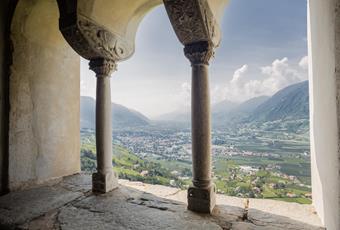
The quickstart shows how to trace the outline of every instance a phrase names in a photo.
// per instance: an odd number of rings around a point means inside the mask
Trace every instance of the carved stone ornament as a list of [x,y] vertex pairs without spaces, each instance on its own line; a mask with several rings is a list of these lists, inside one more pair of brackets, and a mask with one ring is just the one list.
[[200,41],[210,41],[214,46],[218,46],[220,39],[220,32],[218,24],[208,4],[207,0],[163,0],[169,17],[172,25],[175,31],[178,38],[184,45]]
[[121,61],[129,58],[134,52],[134,45],[129,43],[123,38],[116,34],[111,33],[109,30],[104,28],[88,18],[80,14],[77,13],[75,23],[71,24],[64,23],[68,26],[61,26],[64,24],[60,22],[60,30],[67,41],[71,46],[78,54],[84,58],[89,60],[93,59],[100,58],[117,61]]
[[91,70],[95,72],[97,77],[110,77],[113,71],[116,71],[117,67],[117,65],[115,61],[107,59],[99,58],[97,59],[91,59],[89,63],[89,66]]
[[202,42],[197,42],[185,45],[184,51],[185,55],[190,61],[192,65],[204,64],[208,65],[211,58],[214,54],[214,49],[213,45],[209,42],[205,41],[200,41]]

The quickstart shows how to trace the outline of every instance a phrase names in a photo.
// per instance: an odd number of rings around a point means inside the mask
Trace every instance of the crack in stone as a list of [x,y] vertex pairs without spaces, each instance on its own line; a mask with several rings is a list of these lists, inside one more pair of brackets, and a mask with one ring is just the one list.
[[[171,210],[167,207],[163,206],[159,206],[152,203],[159,203],[172,204],[167,202],[161,201],[157,201],[149,199],[142,197],[136,200],[136,199],[131,197],[126,200],[126,201],[132,204],[143,206],[150,208],[159,209],[157,210],[165,211],[169,211],[173,212],[173,210]],[[151,204],[148,204],[149,203]]]
[[10,211],[13,210],[9,207],[1,207],[0,210]]
[[295,229],[294,225],[291,225],[293,224],[287,222],[281,223],[274,222],[272,221],[268,221],[266,222],[253,218],[249,219],[246,221],[254,225],[259,226],[268,226],[272,225],[270,226],[282,227],[284,225],[285,228],[290,229]]
[[180,205],[182,204],[170,201],[164,201],[161,200],[157,201],[157,202],[165,204],[176,205]]
[[245,221],[250,221],[248,218],[248,211],[250,211],[246,208],[244,209],[243,210],[242,221],[247,222]]
[[221,227],[222,230],[231,230],[232,228],[232,223],[228,222],[225,222],[221,223],[221,221],[215,220],[214,221],[217,225]]
[[61,212],[61,207],[57,212],[55,217],[55,221],[54,225],[55,229],[62,230],[61,225],[59,220],[59,216]]
[[173,196],[178,194],[178,193],[182,191],[183,190],[177,190],[176,192],[166,195],[165,197]]
[[213,219],[215,223],[221,227],[222,229],[223,230],[232,230],[233,228],[233,223],[249,223],[253,224],[257,226],[260,226],[258,225],[257,225],[250,220],[248,216],[249,208],[249,200],[247,200],[245,204],[244,208],[242,208],[242,216],[238,215],[228,214],[229,215],[237,217],[237,220],[235,221],[229,221],[231,222],[225,221],[221,221],[220,217],[219,219],[218,217]]
[[146,205],[147,207],[161,210],[161,211],[165,211],[169,210],[169,208],[160,206],[150,205]]
[[106,214],[105,213],[107,212],[103,211],[95,210],[90,207],[82,206],[76,206],[72,204],[70,205],[76,209],[80,209],[88,211],[92,213]]
[[59,208],[58,208],[51,210],[50,211],[39,216],[31,219],[27,221],[24,223],[19,224],[19,223],[14,225],[14,229],[21,230],[27,230],[31,229],[31,225],[32,223],[34,227],[34,222],[38,222],[41,221],[45,223],[49,221],[50,220],[52,220],[53,224],[52,225],[54,230],[60,229],[60,225],[58,220],[58,216],[60,212],[61,208],[65,206],[63,206]]
[[[56,229],[62,230],[61,224],[63,224],[59,221],[59,217],[61,213],[62,209],[68,206],[71,206],[77,209],[79,208],[74,205],[79,202],[80,202],[85,199],[91,196],[92,195],[92,191],[88,190],[90,191],[81,192],[83,191],[78,191],[78,192],[83,194],[81,195],[75,199],[65,204],[57,209],[56,217],[55,218],[55,222],[54,227],[55,225]],[[66,188],[64,188],[67,190],[70,190]],[[61,187],[63,187],[62,185]],[[91,211],[90,209],[89,211]]]

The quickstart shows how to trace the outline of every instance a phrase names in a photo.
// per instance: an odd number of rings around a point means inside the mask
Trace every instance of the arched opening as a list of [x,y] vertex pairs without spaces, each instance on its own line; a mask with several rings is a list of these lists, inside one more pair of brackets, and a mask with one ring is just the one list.
[[[273,1],[269,3],[259,0],[251,3],[244,1],[231,2],[227,8],[222,26],[224,35],[221,47],[217,50],[216,61],[212,67],[212,96],[215,103],[212,107],[213,135],[213,145],[215,161],[215,174],[218,191],[230,195],[248,198],[258,198],[271,199],[301,203],[311,203],[311,184],[309,138],[309,112],[308,91],[307,32],[306,28],[307,20],[307,3],[302,1],[291,3],[287,1]],[[265,10],[260,15],[257,10],[261,8]],[[241,9],[246,12],[240,14]]]
[[[248,21],[242,16],[235,18],[231,11],[243,8],[237,3],[232,3],[222,26],[225,36],[222,41],[221,46],[216,52],[216,58],[211,67],[213,134],[213,149],[215,178],[218,193],[249,198],[268,198],[305,203],[311,203],[310,194],[309,138],[308,125],[308,83],[304,81],[302,88],[296,87],[296,91],[302,90],[300,106],[302,111],[281,111],[292,113],[275,119],[256,122],[242,122],[259,106],[275,93],[290,85],[306,79],[307,75],[305,59],[307,52],[306,32],[295,31],[285,43],[283,39],[266,44],[261,35],[270,35],[274,22],[286,32],[291,28],[288,21],[297,19],[302,22],[297,23],[298,30],[306,30],[306,3],[298,3],[292,18],[284,22],[280,22],[280,15],[275,16],[270,12],[255,23],[263,22],[271,19],[275,21],[269,26],[263,25],[265,31],[261,34],[256,27],[250,33],[246,33]],[[114,163],[122,178],[179,187],[183,189],[188,187],[191,183],[190,93],[189,62],[185,59],[182,49],[172,31],[164,9],[158,8],[142,23],[140,34],[137,38],[135,55],[129,60],[120,64],[111,81],[112,89],[112,101],[146,114],[146,116],[134,116],[136,124],[126,118],[134,111],[124,110],[125,115],[113,116],[115,154],[121,152],[120,156],[114,156]],[[95,170],[94,144],[94,133],[83,130],[83,170]],[[85,76],[87,67],[84,62],[83,94],[95,97],[95,80],[92,73],[88,71],[89,76]],[[87,99],[92,101],[92,115],[84,119],[83,128],[94,129],[94,99]],[[261,187],[251,183],[257,178],[256,173],[252,176],[248,175],[249,171],[259,171],[260,166],[263,180]],[[145,166],[145,160],[159,164],[158,175],[153,173],[153,167]],[[257,2],[247,8],[249,15],[257,15],[256,8]],[[281,52],[275,51],[258,54],[263,49],[273,49],[281,46]],[[256,77],[244,76],[246,69],[255,69],[246,71],[257,73]],[[256,40],[261,46],[252,51],[256,45],[249,42],[249,37]],[[235,82],[232,78],[237,76],[244,79],[238,79],[246,82]],[[240,25],[244,33],[237,33],[236,25]],[[281,14],[287,13],[290,8],[285,4],[279,3],[287,8]],[[267,107],[262,109],[262,113],[269,112]],[[249,130],[239,134],[239,129]],[[251,44],[243,44],[247,48],[240,47],[242,42]],[[291,42],[298,42],[290,49]],[[300,36],[301,42],[293,40]],[[114,107],[113,114],[120,108]],[[289,128],[300,126],[299,130]],[[228,107],[235,107],[233,111]],[[265,86],[269,82],[271,86]],[[228,106],[228,100],[232,100]],[[90,113],[83,111],[85,115]],[[285,137],[290,135],[289,140]]]
[[[111,80],[112,106],[112,120],[114,141],[113,146],[113,164],[121,179],[139,180],[148,183],[161,184],[171,186],[181,182],[171,173],[181,164],[180,172],[183,169],[188,184],[190,183],[191,163],[183,164],[172,161],[172,166],[170,170],[165,165],[170,162],[159,158],[161,152],[165,157],[169,152],[163,152],[165,146],[160,143],[160,139],[152,144],[152,136],[158,136],[157,125],[152,118],[161,114],[165,108],[170,113],[182,98],[175,98],[170,101],[171,96],[177,94],[177,86],[182,84],[177,82],[170,83],[164,80],[171,78],[178,68],[188,72],[188,63],[183,54],[182,48],[178,43],[165,12],[164,5],[151,10],[141,24],[137,33],[135,54],[130,59],[118,64],[118,71],[114,73]],[[95,96],[95,76],[88,68],[87,62],[83,60],[81,64],[82,93],[81,120],[81,127],[82,145],[81,149],[82,161],[82,169],[86,171],[94,171],[96,167],[95,162],[94,116]],[[143,154],[152,150],[146,146],[160,144],[158,151],[153,148],[152,152],[156,158]],[[131,137],[142,138],[143,134],[146,142],[133,143],[129,141]],[[169,90],[156,90],[159,84],[163,86],[167,85]],[[149,112],[145,115],[139,112],[142,107],[147,108]],[[166,60],[168,65],[159,65],[158,60]],[[154,42],[164,40],[164,47]],[[157,111],[163,100],[162,111]],[[191,156],[187,155],[185,160],[190,162]],[[166,28],[162,32],[156,33],[161,28]],[[164,126],[160,128],[164,131],[168,128]],[[163,123],[170,128],[172,124]],[[167,39],[172,41],[170,47]],[[189,125],[186,130],[190,132]],[[175,135],[172,130],[170,135]],[[189,76],[181,76],[185,79]],[[189,134],[186,139],[190,140]],[[168,136],[163,138],[164,142]],[[188,100],[185,105],[189,104]]]

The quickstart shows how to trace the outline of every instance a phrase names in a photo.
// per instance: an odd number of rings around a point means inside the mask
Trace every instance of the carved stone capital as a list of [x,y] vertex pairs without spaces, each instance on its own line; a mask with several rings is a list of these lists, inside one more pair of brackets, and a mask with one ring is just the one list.
[[102,58],[99,58],[95,59],[91,59],[89,63],[89,66],[91,70],[95,72],[97,77],[110,77],[113,71],[116,71],[117,67],[116,61],[115,63],[114,61],[107,59]]
[[184,45],[200,41],[207,41],[211,42],[214,46],[218,46],[220,39],[220,29],[216,20],[207,1],[208,0],[163,0],[170,20],[173,27],[177,36],[180,41]]
[[118,35],[111,32],[107,29],[88,18],[78,13],[79,14],[72,14],[60,19],[60,23],[59,27],[64,37],[71,46],[78,54],[84,58],[89,60],[99,58],[103,58],[112,60],[117,61],[121,61],[129,58],[134,52],[134,45],[129,43],[123,38]]
[[214,47],[210,43],[205,41],[200,41],[202,42],[197,42],[185,45],[184,51],[185,55],[190,61],[192,65],[204,64],[209,65],[209,62],[211,58],[214,54]]

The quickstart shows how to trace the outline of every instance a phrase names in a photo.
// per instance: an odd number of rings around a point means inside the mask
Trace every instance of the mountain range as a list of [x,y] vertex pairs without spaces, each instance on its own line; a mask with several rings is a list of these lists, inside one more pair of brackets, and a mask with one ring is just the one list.
[[[143,126],[150,124],[150,120],[145,116],[139,112],[128,108],[118,104],[112,103],[112,128],[130,127]],[[95,107],[96,101],[92,97],[88,97],[82,96],[80,102],[80,127],[83,129],[95,129]]]
[[[226,100],[212,106],[212,116],[213,126],[217,127],[221,127],[233,124],[256,122],[263,122],[279,120],[290,120],[309,119],[309,102],[308,81],[304,81],[296,84],[291,85],[279,91],[271,97],[265,96],[256,97],[241,103],[237,103]],[[139,112],[132,109],[130,109],[118,104],[112,103],[112,110],[113,128],[143,126],[148,125],[152,122],[148,118]],[[94,129],[95,125],[95,100],[90,97],[81,97],[81,128],[85,128]],[[158,116],[157,121],[165,122],[190,123],[190,108],[188,108],[183,110]]]
[[[237,123],[264,122],[282,120],[290,120],[309,119],[309,102],[308,81],[304,81],[296,84],[294,84],[280,90],[271,97],[265,96],[255,97],[240,104],[227,107],[222,111],[219,104],[215,105],[212,109],[213,125],[217,126],[234,124]],[[220,102],[224,104],[229,104],[231,103]]]
[[[249,116],[253,113],[254,110],[267,101],[270,97],[268,96],[260,96],[248,100],[242,103],[238,104],[235,103],[231,104],[231,102],[227,100],[221,102],[217,104],[212,107],[212,115],[213,125],[218,126],[228,125],[231,123],[236,123],[245,122],[249,120]],[[221,105],[228,105],[222,108]]]
[[[277,120],[286,120],[309,119],[309,103],[308,80],[289,86],[280,90],[272,96],[261,96],[253,98],[241,103],[237,103],[225,100],[212,106],[212,120],[214,126],[221,126],[239,123],[272,121]],[[186,123],[190,123],[190,108],[185,111],[177,111],[158,117],[159,120],[168,121],[175,121]]]
[[294,119],[309,119],[309,92],[308,81],[304,81],[287,87],[279,91],[263,103],[253,110],[251,117],[252,120],[261,121],[287,120]]

